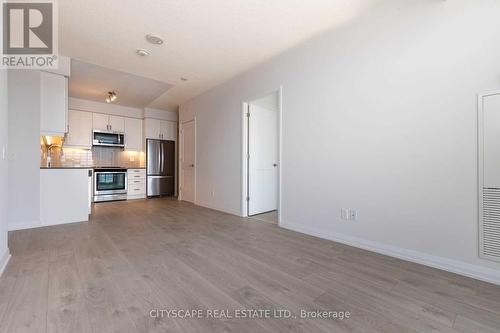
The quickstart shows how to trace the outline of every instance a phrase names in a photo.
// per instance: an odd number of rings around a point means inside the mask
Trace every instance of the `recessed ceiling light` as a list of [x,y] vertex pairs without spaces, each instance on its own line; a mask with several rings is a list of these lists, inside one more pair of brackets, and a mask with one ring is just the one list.
[[179,78],[183,81],[188,81],[188,78],[184,77]]
[[138,55],[144,57],[149,55],[150,54],[147,50],[143,49],[138,49],[136,52]]
[[149,35],[146,35],[146,40],[151,43],[156,45],[160,45],[164,43],[164,40],[159,36],[151,34],[147,34]]

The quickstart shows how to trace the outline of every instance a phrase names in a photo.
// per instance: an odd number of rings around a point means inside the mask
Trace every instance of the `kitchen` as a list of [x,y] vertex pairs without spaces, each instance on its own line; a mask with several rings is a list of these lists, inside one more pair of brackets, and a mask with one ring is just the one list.
[[[166,92],[171,85],[62,57],[58,71],[34,71],[30,73],[12,72],[9,79],[17,89],[13,89],[9,96],[9,106],[20,111],[12,116],[9,122],[24,121],[35,127],[34,108],[39,110],[39,134],[37,154],[34,159],[34,143],[27,137],[33,138],[33,133],[18,132],[12,133],[11,138],[18,147],[10,152],[13,172],[19,171],[13,197],[25,187],[31,189],[23,201],[24,207],[13,207],[13,211],[21,211],[30,206],[24,214],[32,214],[28,218],[9,225],[9,230],[15,230],[66,223],[88,221],[94,204],[111,201],[141,200],[154,197],[177,196],[177,156],[178,112],[146,106]],[[18,98],[17,94],[28,94],[38,92],[39,99]],[[37,160],[38,175],[34,174],[32,166]],[[39,191],[34,190],[33,181],[39,181]]]

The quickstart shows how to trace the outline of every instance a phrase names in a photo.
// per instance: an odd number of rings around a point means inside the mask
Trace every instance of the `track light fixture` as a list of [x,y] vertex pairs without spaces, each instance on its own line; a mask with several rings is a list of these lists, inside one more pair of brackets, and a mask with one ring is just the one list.
[[107,103],[114,102],[117,98],[117,96],[115,92],[113,90],[112,92],[108,92],[108,96],[106,97],[106,101]]

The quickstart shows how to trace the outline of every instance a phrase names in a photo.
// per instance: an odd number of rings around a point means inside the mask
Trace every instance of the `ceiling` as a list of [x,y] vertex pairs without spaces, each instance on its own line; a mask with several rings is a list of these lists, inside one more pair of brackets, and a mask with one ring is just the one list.
[[71,76],[69,82],[69,96],[79,98],[100,102],[104,102],[108,92],[112,91],[116,92],[118,98],[113,104],[123,105],[132,107],[143,108],[150,106],[154,101],[168,90],[172,85],[162,82],[128,73],[122,72],[75,60],[72,60],[71,67]]
[[[376,0],[166,0],[65,0],[59,2],[59,37],[60,53],[71,58],[174,85],[149,106],[167,110],[175,108],[183,102],[278,54],[323,31],[343,23],[369,8]],[[144,37],[149,33],[161,35],[166,43],[160,46],[149,44]],[[147,57],[138,57],[134,51],[143,47],[152,53]],[[180,77],[187,77],[189,81],[182,81]]]

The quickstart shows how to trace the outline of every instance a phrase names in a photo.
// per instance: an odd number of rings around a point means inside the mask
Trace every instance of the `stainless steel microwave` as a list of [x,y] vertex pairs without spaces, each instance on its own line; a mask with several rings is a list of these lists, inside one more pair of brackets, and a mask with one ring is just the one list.
[[93,130],[93,146],[100,146],[121,147],[125,147],[124,140],[124,133],[120,132],[105,131],[99,130]]

